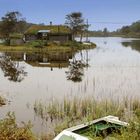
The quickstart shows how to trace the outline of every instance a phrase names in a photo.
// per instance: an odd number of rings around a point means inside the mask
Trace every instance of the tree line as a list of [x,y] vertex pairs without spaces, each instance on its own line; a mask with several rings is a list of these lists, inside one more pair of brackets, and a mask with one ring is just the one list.
[[115,30],[117,31],[113,31],[111,32],[107,30],[109,29],[105,28],[102,30],[95,31],[91,31],[87,32],[89,33],[89,36],[105,37],[110,36],[118,36],[122,37],[120,36],[125,37],[136,37],[140,38],[140,21],[137,21],[133,23],[129,26],[123,26],[122,28]]
[[[128,26],[123,26],[122,28],[112,32],[109,32],[107,28],[102,29],[104,30],[94,31],[90,31],[88,30],[89,26],[86,22],[84,16],[83,18],[83,14],[80,12],[73,12],[71,13],[66,15],[65,18],[65,22],[64,24],[70,27],[71,30],[74,38],[78,36],[80,37],[80,41],[82,41],[83,36],[86,36],[87,34],[90,36],[101,36],[105,37],[110,36],[117,36],[134,37],[140,37],[140,21],[134,22],[132,25]],[[30,23],[26,22],[25,18],[23,18],[21,13],[17,11],[7,12],[1,19],[0,22],[0,38],[4,39],[7,42],[9,42],[10,36],[10,34],[17,33],[24,34],[24,33],[30,26],[34,24],[35,25],[34,23]]]
[[29,25],[23,17],[22,19],[22,16],[20,12],[16,11],[12,12],[9,12],[4,15],[1,19],[0,24],[0,38],[1,38],[7,41],[9,40],[10,34],[15,33],[21,33],[21,34],[25,32],[25,31],[29,26]]
[[115,33],[119,35],[123,35],[129,37],[140,37],[140,21],[138,21],[133,23],[129,26],[124,26],[120,29],[118,29]]
[[[27,29],[28,28],[32,25],[31,23],[27,23],[25,19],[26,18],[23,18],[21,13],[17,11],[12,11],[14,12],[9,12],[4,15],[1,19],[0,24],[0,38],[4,39],[7,42],[9,42],[10,36],[10,34],[17,33],[23,34]],[[67,15],[66,15],[65,19],[65,23],[64,24],[70,27],[71,30],[74,38],[78,35],[80,35],[80,41],[82,41],[83,34],[87,31],[88,27],[88,25],[86,25],[85,20],[81,12],[73,12],[71,13]]]

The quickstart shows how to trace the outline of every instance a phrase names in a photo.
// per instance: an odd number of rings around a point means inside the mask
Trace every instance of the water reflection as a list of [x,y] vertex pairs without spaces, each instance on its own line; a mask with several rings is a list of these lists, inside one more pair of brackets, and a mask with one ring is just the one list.
[[16,62],[12,61],[10,57],[5,55],[4,55],[0,57],[0,66],[3,72],[5,77],[8,77],[8,80],[15,82],[21,82],[27,74],[28,73],[24,71],[24,67],[19,65],[19,62]]
[[72,59],[73,55],[74,55],[73,52],[55,52],[51,53],[35,52],[30,53],[14,52],[15,53],[11,52],[7,52],[5,53],[8,57],[9,55],[11,59],[15,61],[24,61],[30,65],[36,67],[51,67],[51,69],[54,68],[59,68],[68,67],[69,63],[69,59]]
[[[75,52],[64,52],[46,53],[34,52],[30,53],[16,52],[7,52],[6,51],[5,56],[8,56],[3,59],[4,61],[5,59],[5,63],[5,64],[9,64],[6,61],[10,61],[10,64],[11,63],[16,64],[13,62],[18,61],[23,61],[34,67],[50,67],[50,69],[52,72],[54,68],[59,68],[59,69],[63,68],[67,68],[68,66],[68,71],[66,71],[66,76],[67,80],[71,80],[74,82],[81,82],[84,75],[84,68],[87,67],[88,67],[88,52],[86,49],[86,57],[83,56],[83,52],[81,50],[79,53],[79,58],[75,58]],[[12,73],[12,72],[13,71],[9,70],[10,73]],[[17,74],[18,77],[18,71],[15,75]],[[4,66],[1,63],[2,67]],[[3,60],[2,62],[4,63]],[[8,59],[9,57],[10,59]],[[11,61],[9,60],[13,60]],[[6,73],[5,75],[7,75]],[[10,75],[12,74],[8,74]],[[12,79],[11,77],[10,79]],[[73,61],[70,61],[71,60]]]
[[25,62],[33,66],[38,67],[50,67],[51,69],[52,71],[53,69],[54,68],[61,68],[68,67],[69,63],[69,59],[72,59],[73,53],[71,52],[62,52],[46,53],[41,53],[35,52],[37,53],[30,53],[26,54],[24,58],[25,58]]
[[140,40],[131,40],[133,41],[122,42],[122,45],[125,47],[130,47],[135,50],[139,52],[140,52]]
[[69,69],[70,70],[66,71],[67,77],[68,80],[72,80],[74,82],[81,82],[82,80],[82,78],[84,74],[84,67],[89,66],[83,62],[79,60],[80,61],[75,61],[70,63]]
[[68,68],[68,71],[66,71],[67,79],[68,80],[70,80],[74,82],[81,82],[84,75],[84,68],[89,66],[88,61],[88,52],[86,49],[85,55],[86,53],[86,58],[83,57],[83,53],[81,50],[79,54],[80,54],[79,59],[78,57],[78,61],[74,56],[73,59]]

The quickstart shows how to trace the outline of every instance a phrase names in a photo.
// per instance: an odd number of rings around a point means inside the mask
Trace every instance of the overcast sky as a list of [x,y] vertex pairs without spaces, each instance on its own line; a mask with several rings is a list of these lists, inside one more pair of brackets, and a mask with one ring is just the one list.
[[6,12],[11,11],[18,11],[25,17],[28,22],[49,24],[50,20],[51,21],[55,24],[63,24],[65,21],[65,16],[70,13],[73,12],[82,12],[84,17],[89,20],[89,22],[91,25],[90,29],[95,30],[100,30],[106,27],[110,30],[115,30],[120,27],[124,25],[128,25],[135,21],[140,20],[140,0],[0,0],[0,17],[2,17]]

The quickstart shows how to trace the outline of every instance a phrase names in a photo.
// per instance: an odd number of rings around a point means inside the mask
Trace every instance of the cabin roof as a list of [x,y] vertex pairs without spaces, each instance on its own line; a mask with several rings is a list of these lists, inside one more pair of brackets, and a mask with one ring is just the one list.
[[37,34],[39,32],[48,32],[49,31],[51,33],[71,33],[71,29],[67,26],[63,25],[31,25],[33,26],[29,27],[25,33],[26,34]]

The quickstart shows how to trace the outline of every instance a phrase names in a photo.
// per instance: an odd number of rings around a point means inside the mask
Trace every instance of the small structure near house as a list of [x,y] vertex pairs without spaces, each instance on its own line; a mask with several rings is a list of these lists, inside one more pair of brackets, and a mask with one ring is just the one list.
[[68,26],[60,25],[46,25],[48,26],[42,25],[34,25],[32,26],[26,31],[24,35],[25,35],[25,41],[41,40],[54,41],[64,42],[68,41],[72,41],[73,37],[72,36],[71,30]]
[[119,120],[118,117],[112,116],[108,116],[98,119],[92,121],[85,124],[83,124],[73,127],[66,129],[59,134],[56,138],[53,139],[56,140],[67,140],[63,138],[67,138],[69,140],[89,140],[91,139],[91,135],[95,136],[96,135],[104,135],[104,137],[107,137],[110,133],[119,131],[122,127],[127,127],[129,124],[125,122]]
[[24,44],[23,35],[21,34],[11,34],[10,37],[10,46],[12,46],[23,45]]

